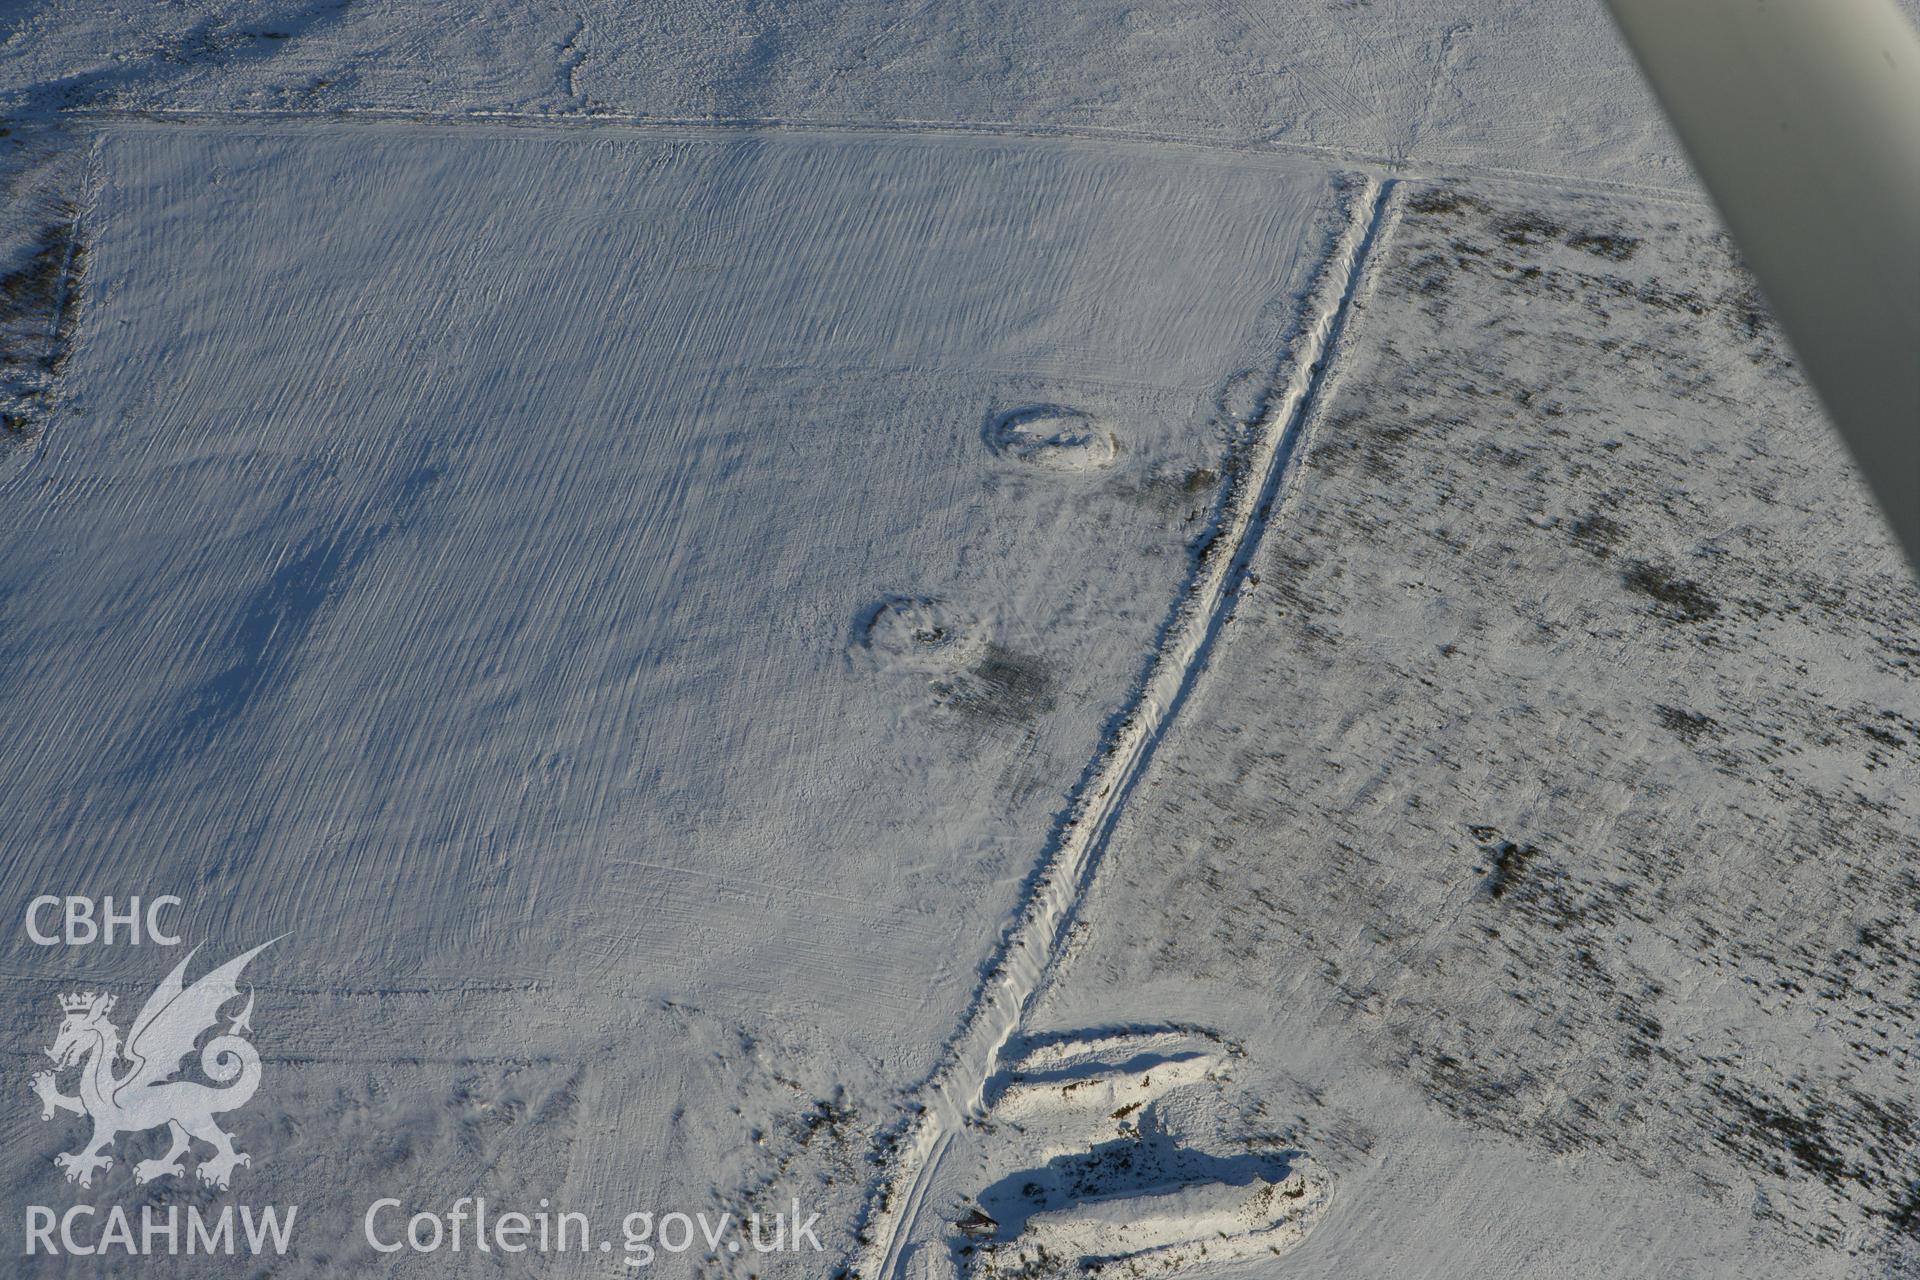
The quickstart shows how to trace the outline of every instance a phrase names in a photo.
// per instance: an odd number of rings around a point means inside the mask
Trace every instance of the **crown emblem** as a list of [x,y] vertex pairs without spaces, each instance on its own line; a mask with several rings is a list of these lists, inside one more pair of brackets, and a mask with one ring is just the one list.
[[111,995],[82,992],[69,995],[62,995],[60,999],[63,1010],[70,1014],[97,1011],[103,1014],[111,1010],[115,998]]

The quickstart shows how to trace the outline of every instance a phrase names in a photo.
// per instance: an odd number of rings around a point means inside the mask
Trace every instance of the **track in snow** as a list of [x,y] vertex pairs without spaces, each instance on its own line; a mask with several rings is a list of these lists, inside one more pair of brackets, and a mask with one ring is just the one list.
[[1669,185],[1457,159],[1417,164],[1410,154],[1294,140],[1284,134],[1264,133],[1226,140],[1161,130],[1109,126],[902,118],[883,120],[821,116],[680,116],[606,112],[575,114],[501,109],[438,113],[398,108],[361,107],[324,110],[273,108],[182,108],[84,107],[59,112],[62,118],[106,124],[130,121],[188,126],[261,123],[352,125],[402,124],[446,128],[481,127],[630,132],[692,137],[747,133],[823,136],[995,137],[1009,139],[1148,144],[1203,153],[1287,154],[1351,169],[1377,169],[1393,174],[1396,182],[1470,178],[1525,187],[1653,200],[1689,208],[1709,208],[1705,194],[1691,184]]
[[1281,496],[1374,247],[1389,218],[1396,181],[1369,177],[1353,202],[1353,213],[1315,289],[1287,384],[1270,402],[1243,457],[1235,484],[1132,709],[1103,747],[1036,877],[1018,924],[1004,945],[941,1064],[917,1093],[917,1118],[896,1149],[895,1165],[883,1178],[862,1238],[868,1241],[852,1270],[866,1280],[890,1280],[899,1274],[907,1246],[924,1207],[927,1185],[961,1125],[984,1114],[985,1091],[1001,1052],[1018,1029],[1030,999],[1046,975],[1123,808],[1205,667],[1214,641],[1232,614],[1235,596],[1274,507]]

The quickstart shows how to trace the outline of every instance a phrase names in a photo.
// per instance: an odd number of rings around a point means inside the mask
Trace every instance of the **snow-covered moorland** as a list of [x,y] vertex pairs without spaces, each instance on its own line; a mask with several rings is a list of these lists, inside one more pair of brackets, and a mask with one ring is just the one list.
[[1912,717],[1920,599],[1717,228],[1700,210],[1474,186],[1410,184],[1310,436],[1283,518],[1260,545],[1206,678],[1123,818],[1029,1029],[1035,1035],[1106,1023],[1188,1019],[1241,1047],[1240,1102],[1226,1133],[1304,1148],[1332,1172],[1334,1209],[1299,1254],[1300,1275],[1365,1264],[1384,1250],[1421,1276],[1534,1275],[1549,1257],[1575,1275],[1858,1275],[1897,1265],[1913,1227],[1912,774],[1920,742]]
[[[43,948],[10,930],[1,1222],[26,1205],[300,1203],[303,1226],[273,1275],[620,1275],[624,1256],[379,1255],[358,1218],[373,1196],[588,1211],[818,1209],[823,1255],[658,1257],[661,1274],[919,1276],[1900,1276],[1915,1266],[1910,1059],[1914,592],[1596,3],[1376,2],[919,3],[122,5],[53,0],[0,14],[0,760],[0,855],[14,921],[37,893],[180,895],[182,931],[209,964],[286,931],[249,973],[265,1083],[231,1128],[253,1158],[228,1191],[136,1176],[163,1136],[123,1137],[115,1165],[83,1190],[53,1169],[85,1123],[42,1119],[29,1089],[71,990],[118,991],[123,1023],[176,956],[150,948]],[[117,1274],[255,1274],[259,1263],[112,1259]],[[21,1258],[33,1276],[101,1274],[92,1258]]]

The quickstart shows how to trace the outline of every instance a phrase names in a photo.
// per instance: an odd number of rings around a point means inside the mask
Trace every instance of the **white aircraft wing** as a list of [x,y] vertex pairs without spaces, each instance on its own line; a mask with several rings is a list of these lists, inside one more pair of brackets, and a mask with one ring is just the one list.
[[1869,482],[1911,564],[1920,565],[1920,37],[1892,0],[1608,0],[1612,12],[1835,423]]

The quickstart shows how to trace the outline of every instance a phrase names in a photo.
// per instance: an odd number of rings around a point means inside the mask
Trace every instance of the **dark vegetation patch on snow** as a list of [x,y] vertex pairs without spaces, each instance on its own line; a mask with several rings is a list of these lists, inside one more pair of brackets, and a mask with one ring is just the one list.
[[1054,708],[1057,681],[1051,668],[1038,657],[989,643],[978,661],[965,671],[935,683],[936,700],[972,721],[995,726],[1021,726]]
[[30,440],[41,432],[55,401],[58,381],[72,352],[87,254],[74,206],[64,204],[39,230],[15,263],[0,276],[0,429],[14,441]]
[[1114,864],[1132,911],[1160,916],[1122,968],[1278,982],[1304,962],[1321,974],[1329,1011],[1450,1113],[1555,1153],[1588,1152],[1705,1189],[1819,1245],[1920,1230],[1912,1082],[1920,1067],[1919,724],[1920,596],[1711,213],[1686,207],[1437,187],[1411,191],[1285,512],[1253,566],[1262,585],[1210,672],[1206,731],[1158,760],[1163,813]]

